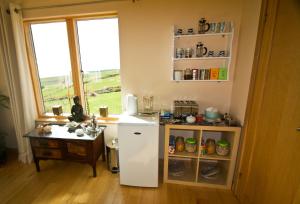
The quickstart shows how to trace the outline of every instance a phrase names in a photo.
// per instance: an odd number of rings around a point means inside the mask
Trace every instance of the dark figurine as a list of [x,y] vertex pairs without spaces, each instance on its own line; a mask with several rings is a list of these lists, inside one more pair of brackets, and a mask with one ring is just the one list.
[[67,118],[71,121],[80,122],[84,121],[83,107],[82,106],[80,103],[80,100],[78,96],[74,96],[73,98],[74,104],[71,109],[71,113],[72,115]]

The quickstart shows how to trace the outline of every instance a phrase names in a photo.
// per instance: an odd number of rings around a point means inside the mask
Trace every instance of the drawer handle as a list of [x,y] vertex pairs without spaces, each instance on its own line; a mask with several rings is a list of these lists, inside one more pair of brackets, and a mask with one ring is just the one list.
[[44,152],[43,155],[46,156],[51,156],[53,154],[50,152]]
[[135,135],[141,135],[143,133],[138,132],[134,132]]

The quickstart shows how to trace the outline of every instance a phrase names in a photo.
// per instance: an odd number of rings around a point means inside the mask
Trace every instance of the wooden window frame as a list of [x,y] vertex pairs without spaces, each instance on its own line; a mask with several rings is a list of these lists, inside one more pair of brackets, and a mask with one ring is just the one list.
[[91,14],[83,15],[76,15],[68,16],[52,17],[33,19],[26,19],[23,21],[25,38],[28,59],[34,92],[36,105],[39,119],[45,118],[66,119],[67,117],[66,115],[62,115],[58,116],[50,114],[45,113],[44,108],[39,76],[38,71],[38,67],[36,62],[36,58],[34,49],[32,35],[30,25],[39,23],[62,22],[66,22],[68,39],[70,57],[72,77],[74,89],[74,94],[80,97],[81,104],[85,107],[84,104],[85,104],[84,89],[81,76],[81,64],[79,50],[79,43],[77,29],[76,21],[83,20],[103,19],[108,18],[118,18],[117,12],[106,12],[104,13]]

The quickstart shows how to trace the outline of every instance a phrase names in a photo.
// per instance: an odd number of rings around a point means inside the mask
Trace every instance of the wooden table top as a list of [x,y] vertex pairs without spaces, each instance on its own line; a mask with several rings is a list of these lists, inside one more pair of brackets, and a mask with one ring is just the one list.
[[93,133],[89,135],[85,133],[83,136],[77,136],[75,132],[68,132],[68,127],[60,125],[51,125],[52,129],[51,128],[51,133],[38,133],[40,132],[36,129],[34,129],[30,132],[24,135],[24,137],[34,138],[38,138],[57,139],[61,139],[80,140],[94,140],[104,131],[105,127],[99,127],[100,131],[96,133]]

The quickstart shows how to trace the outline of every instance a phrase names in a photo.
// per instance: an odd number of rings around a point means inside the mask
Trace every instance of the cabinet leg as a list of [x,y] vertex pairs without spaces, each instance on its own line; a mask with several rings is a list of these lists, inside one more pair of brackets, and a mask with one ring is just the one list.
[[95,164],[92,166],[93,170],[93,177],[96,177],[97,175],[96,168],[96,164]]
[[106,161],[105,155],[105,151],[103,149],[102,156],[102,161]]
[[34,160],[36,167],[36,171],[39,172],[40,172],[39,160],[37,159]]

